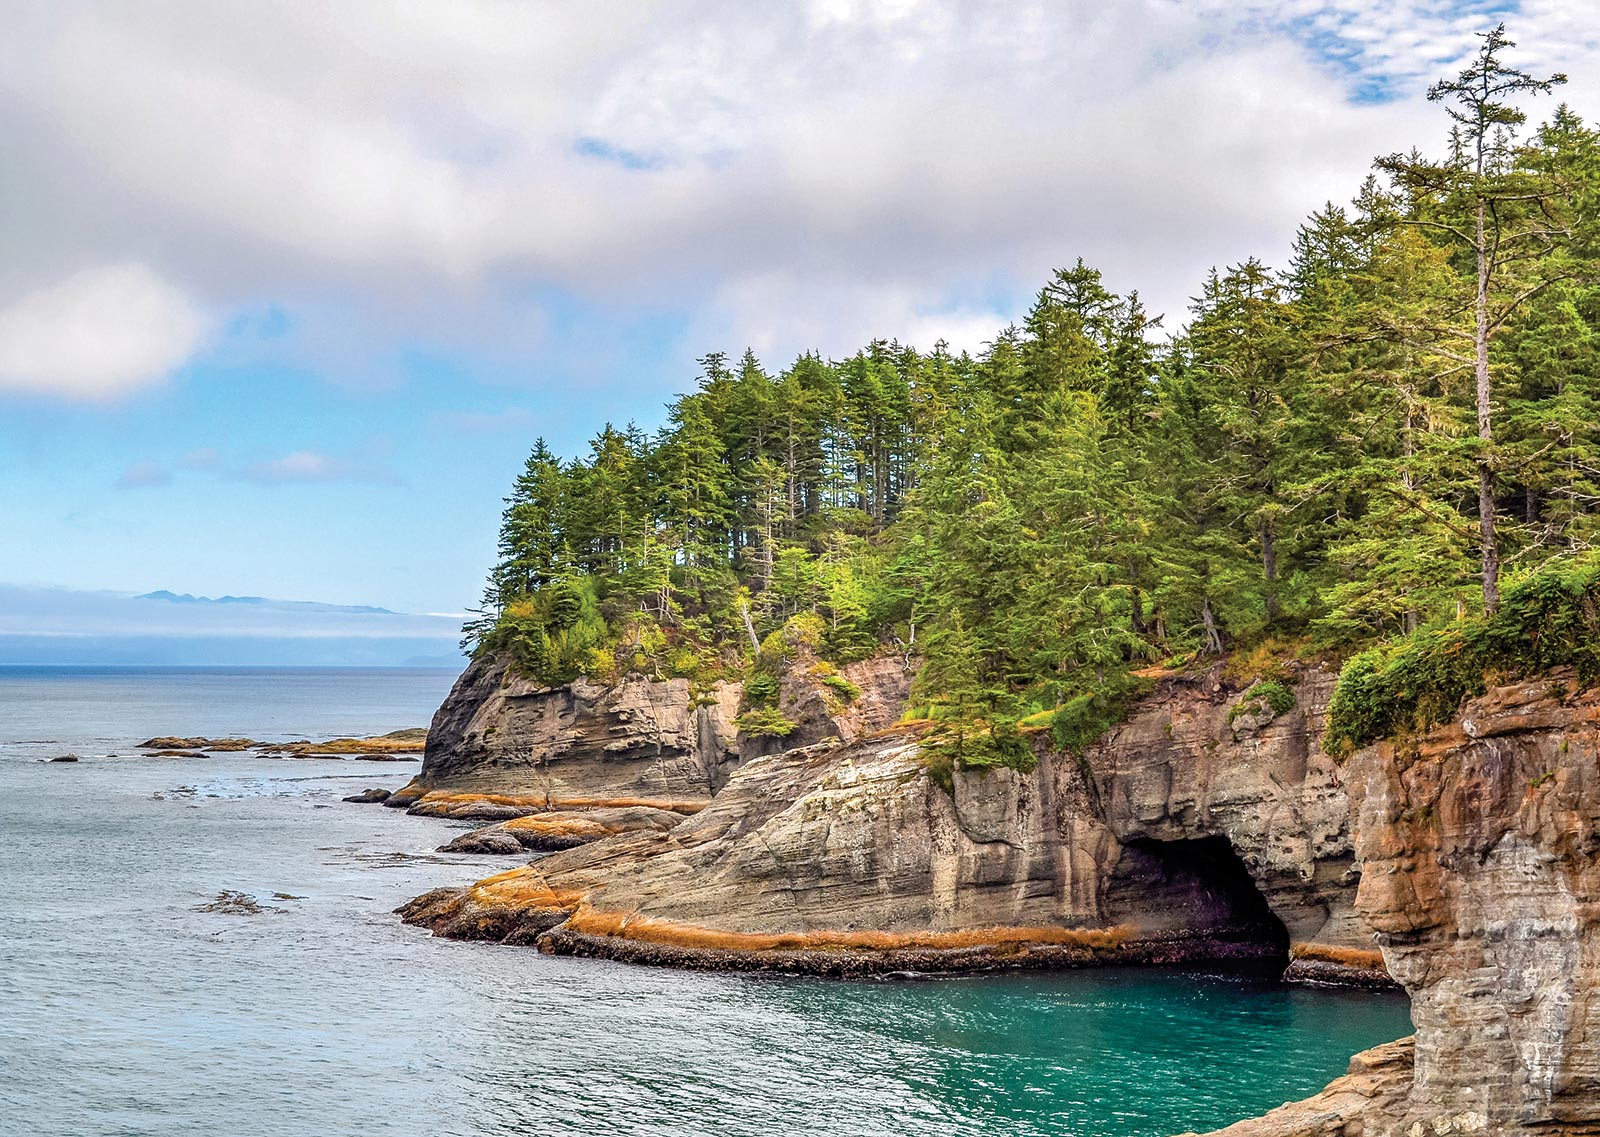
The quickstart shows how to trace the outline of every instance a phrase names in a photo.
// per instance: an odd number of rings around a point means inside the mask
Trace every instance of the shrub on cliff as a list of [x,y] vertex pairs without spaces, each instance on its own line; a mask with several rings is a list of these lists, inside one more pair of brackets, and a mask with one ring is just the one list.
[[1557,667],[1574,667],[1583,685],[1600,681],[1600,558],[1591,555],[1572,562],[1558,562],[1507,588],[1497,612],[1414,634],[1354,656],[1344,665],[1329,708],[1326,744],[1331,752],[1344,753],[1383,738],[1425,729],[1453,717],[1464,699],[1483,693],[1491,680],[1526,676]]

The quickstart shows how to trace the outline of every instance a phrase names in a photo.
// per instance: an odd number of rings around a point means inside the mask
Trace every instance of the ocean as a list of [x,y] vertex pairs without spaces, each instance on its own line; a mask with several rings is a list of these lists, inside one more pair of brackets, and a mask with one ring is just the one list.
[[[444,941],[400,925],[390,910],[423,890],[478,879],[522,860],[435,853],[462,825],[339,800],[365,787],[403,785],[417,764],[248,757],[153,758],[134,748],[147,735],[237,735],[270,741],[372,734],[426,724],[454,675],[434,670],[0,669],[0,1134],[34,1137],[197,1135],[508,1137],[512,1135],[1013,1135],[1031,1137],[1152,1137],[1219,1126],[1319,1090],[1355,1051],[1411,1032],[1401,996],[1288,988],[1241,974],[1129,969],[851,983],[786,977],[684,973],[541,955],[529,949]],[[224,889],[253,895],[263,910],[253,916],[202,910]]]

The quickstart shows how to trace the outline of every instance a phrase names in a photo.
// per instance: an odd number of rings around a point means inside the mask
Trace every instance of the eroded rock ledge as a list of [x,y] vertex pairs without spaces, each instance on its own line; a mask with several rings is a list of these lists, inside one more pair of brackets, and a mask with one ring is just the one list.
[[[1295,707],[1280,716],[1257,713],[1215,676],[1167,681],[1131,721],[1095,746],[1083,761],[1043,750],[1036,771],[959,771],[952,797],[925,776],[914,732],[893,729],[848,745],[845,737],[898,716],[905,691],[872,671],[851,675],[874,714],[811,728],[826,740],[772,754],[745,756],[704,810],[675,825],[616,835],[460,890],[431,895],[405,910],[406,918],[451,936],[539,943],[544,949],[682,966],[849,972],[1255,958],[1289,960],[1297,977],[1320,982],[1388,983],[1379,957],[1352,910],[1356,879],[1342,783],[1318,741],[1331,678],[1318,670],[1303,674]],[[418,788],[421,797],[396,796],[390,803],[490,821],[537,811],[559,800]],[[576,716],[558,762],[593,762],[596,727],[628,732],[630,725],[590,712]],[[430,750],[426,778],[483,776]],[[495,831],[486,847],[511,850],[511,835]],[[435,722],[433,738],[466,737]],[[614,705],[641,700],[636,693],[607,695]],[[489,693],[502,716],[506,697]],[[489,776],[505,786],[503,765]]]

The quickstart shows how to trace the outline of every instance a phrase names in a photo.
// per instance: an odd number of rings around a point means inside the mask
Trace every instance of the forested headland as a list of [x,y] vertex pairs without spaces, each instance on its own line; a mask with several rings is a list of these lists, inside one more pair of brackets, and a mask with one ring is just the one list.
[[[797,657],[851,697],[832,665],[891,651],[921,662],[915,700],[942,762],[1027,764],[1026,732],[1053,726],[1059,745],[1077,746],[1113,721],[1150,671],[1231,656],[1274,698],[1273,662],[1307,656],[1350,660],[1334,725],[1358,743],[1399,690],[1395,661],[1449,670],[1485,643],[1536,643],[1538,661],[1589,664],[1596,572],[1590,554],[1600,527],[1600,136],[1563,105],[1532,127],[1521,109],[1565,80],[1517,71],[1503,27],[1485,35],[1470,67],[1429,91],[1451,123],[1441,146],[1381,158],[1348,205],[1326,204],[1301,225],[1286,266],[1245,259],[1200,281],[1187,319],[1170,327],[1081,261],[1046,282],[1021,325],[1001,329],[978,356],[877,340],[842,361],[808,354],[775,371],[753,356],[706,355],[696,389],[673,402],[659,431],[605,425],[582,456],[563,459],[538,442],[506,502],[497,563],[468,640],[513,654],[523,671],[551,683],[629,673],[746,680],[743,729],[785,734],[777,675]],[[1584,610],[1576,625],[1548,613]]]

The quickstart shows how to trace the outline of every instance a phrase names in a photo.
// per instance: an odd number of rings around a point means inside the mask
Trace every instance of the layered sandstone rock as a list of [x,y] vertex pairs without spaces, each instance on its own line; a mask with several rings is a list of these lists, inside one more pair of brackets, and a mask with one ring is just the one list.
[[745,759],[767,752],[832,739],[850,740],[893,722],[901,714],[911,673],[899,660],[871,660],[845,667],[842,673],[861,693],[853,700],[838,696],[805,667],[796,667],[783,681],[779,710],[796,725],[789,737],[768,739],[741,735],[734,724],[743,700],[741,685],[719,682],[697,693],[686,679],[654,680],[636,674],[608,687],[581,679],[556,688],[545,687],[518,674],[503,655],[488,654],[472,662],[434,717],[416,795],[402,794],[396,805],[414,806],[425,792],[490,795],[539,803],[540,808],[644,803],[679,809],[683,803],[705,804]]
[[617,834],[641,831],[664,832],[684,821],[683,813],[645,806],[626,806],[588,810],[536,811],[463,834],[440,847],[438,851],[495,854],[514,854],[526,851],[547,852],[569,849]]
[[1293,707],[1276,717],[1248,692],[1229,691],[1217,675],[1163,684],[1130,719],[1090,748],[1088,760],[1097,790],[1098,815],[1115,841],[1135,853],[1157,844],[1220,837],[1242,861],[1274,916],[1284,924],[1295,959],[1292,975],[1327,981],[1381,978],[1382,967],[1367,929],[1355,915],[1353,901],[1359,877],[1347,823],[1348,807],[1343,773],[1321,747],[1327,707],[1336,677],[1314,667],[1299,674]]
[[694,698],[687,680],[653,681],[637,676],[608,687],[582,680],[552,689],[520,676],[502,655],[488,654],[472,662],[433,718],[419,784],[425,789],[537,797],[553,804],[572,799],[707,800],[739,759],[733,726],[739,695],[737,687],[719,683],[705,696]]
[[1416,1077],[1408,1108],[1386,1133],[1600,1134],[1600,898],[1600,691],[1579,692],[1571,675],[1559,674],[1499,687],[1463,706],[1456,721],[1415,740],[1380,744],[1356,754],[1348,764],[1356,845],[1365,870],[1356,904],[1377,931],[1391,971],[1410,993],[1417,1032]]
[[1231,1137],[1417,1137],[1475,1133],[1600,1135],[1600,953],[1595,934],[1600,889],[1600,695],[1564,673],[1503,685],[1464,705],[1455,721],[1414,739],[1380,743],[1336,764],[1319,745],[1332,676],[1313,668],[1298,676],[1293,707],[1277,715],[1211,676],[1164,680],[1131,718],[1076,758],[1042,748],[1036,771],[957,771],[951,795],[928,779],[908,728],[850,743],[832,738],[779,753],[735,756],[727,783],[704,810],[673,827],[615,834],[462,889],[439,890],[409,905],[405,917],[447,935],[538,944],[547,950],[684,966],[775,967],[831,974],[985,966],[1057,966],[1125,959],[1186,959],[1290,950],[1292,975],[1317,980],[1397,978],[1411,995],[1417,1040],[1365,1053],[1323,1094],[1222,1131]]
[[1316,670],[1303,676],[1295,706],[1283,715],[1240,713],[1241,695],[1212,678],[1166,681],[1131,720],[1078,759],[1046,750],[1035,771],[957,771],[952,796],[926,777],[915,737],[903,731],[849,746],[826,742],[750,759],[701,813],[671,830],[618,837],[539,861],[490,889],[434,898],[416,918],[445,934],[533,935],[514,913],[490,911],[537,894],[531,923],[550,928],[550,896],[564,896],[572,918],[544,942],[548,949],[688,965],[807,967],[805,949],[877,951],[880,970],[907,966],[903,951],[916,950],[919,968],[948,950],[947,965],[973,966],[975,951],[989,951],[988,963],[1068,962],[1088,932],[1100,935],[1091,956],[1165,960],[1285,956],[1292,939],[1315,979],[1384,981],[1369,939],[1351,915],[1355,881],[1342,786],[1318,742],[1330,678]]
[[1381,1093],[1370,1093],[1342,1078],[1318,1096],[1220,1131],[1228,1137],[1436,1137],[1475,1135],[1591,1137],[1600,1133],[1600,953],[1595,934],[1600,893],[1600,690],[1581,690],[1571,673],[1557,673],[1493,688],[1460,708],[1455,720],[1417,737],[1384,742],[1355,753],[1347,763],[1355,848],[1362,867],[1357,912],[1374,927],[1389,969],[1410,994],[1416,1032],[1413,1061],[1394,1063]]

